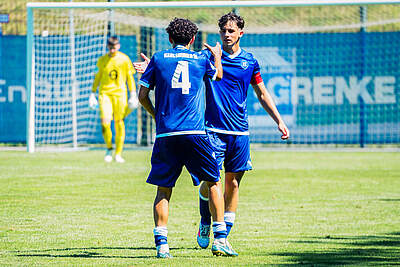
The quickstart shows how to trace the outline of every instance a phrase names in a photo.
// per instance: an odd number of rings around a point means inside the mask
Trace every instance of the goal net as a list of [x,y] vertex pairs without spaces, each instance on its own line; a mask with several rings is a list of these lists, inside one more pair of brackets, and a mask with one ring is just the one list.
[[[400,144],[400,76],[400,1],[297,1],[234,1],[95,3],[28,3],[28,33],[27,37],[28,69],[27,85],[30,97],[27,108],[28,130],[28,150],[33,151],[36,146],[79,147],[103,142],[101,132],[99,110],[89,110],[88,100],[96,68],[97,59],[106,52],[106,38],[113,34],[120,38],[121,50],[134,61],[140,60],[140,52],[150,56],[155,52],[170,47],[165,29],[171,19],[178,17],[188,18],[197,24],[200,30],[192,49],[201,51],[204,41],[212,45],[219,40],[217,21],[222,15],[232,11],[239,13],[245,20],[244,34],[240,44],[243,49],[253,54],[260,64],[262,77],[280,112],[291,131],[291,144],[353,144],[362,146],[372,144]],[[277,127],[260,105],[253,90],[249,86],[247,107],[249,118],[251,143],[282,143]],[[136,144],[150,144],[154,137],[154,124],[142,107],[126,117],[126,142]],[[141,76],[135,75],[136,83]]]

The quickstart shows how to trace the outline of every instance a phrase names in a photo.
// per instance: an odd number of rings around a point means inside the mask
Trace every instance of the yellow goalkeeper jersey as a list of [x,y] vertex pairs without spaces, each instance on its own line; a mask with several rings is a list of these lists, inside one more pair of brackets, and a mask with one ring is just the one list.
[[131,61],[127,55],[121,52],[117,51],[115,55],[111,57],[107,54],[99,58],[97,64],[98,72],[96,75],[92,90],[94,92],[96,91],[98,86],[100,85],[99,92],[103,94],[114,95],[118,96],[123,95],[127,93],[127,83],[130,91],[136,89],[134,80],[132,75],[136,72]]

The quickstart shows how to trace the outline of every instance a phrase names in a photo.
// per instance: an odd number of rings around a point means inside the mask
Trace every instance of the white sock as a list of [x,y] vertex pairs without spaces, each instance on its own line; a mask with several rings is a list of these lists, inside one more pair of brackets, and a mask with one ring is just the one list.
[[[224,221],[222,222],[213,222],[212,229],[213,227],[214,237],[215,235],[215,233],[221,232],[225,232],[225,237],[226,235],[226,225]],[[226,238],[224,237],[215,237],[214,241],[214,243],[216,243],[225,244],[226,240]]]
[[225,212],[224,215],[224,221],[232,224],[234,223],[235,219],[236,215],[235,217],[235,212]]
[[155,227],[153,230],[153,234],[155,235],[159,235],[167,237],[168,231],[166,226],[157,226],[159,227]]

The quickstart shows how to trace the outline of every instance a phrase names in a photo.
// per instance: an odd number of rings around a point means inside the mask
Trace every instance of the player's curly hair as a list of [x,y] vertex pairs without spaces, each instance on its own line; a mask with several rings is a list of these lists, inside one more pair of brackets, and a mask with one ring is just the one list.
[[176,44],[187,45],[193,37],[194,36],[195,36],[198,31],[198,27],[191,21],[187,19],[179,18],[174,18],[169,24],[167,28],[166,29],[167,32],[171,38],[175,43]]
[[229,21],[234,21],[238,27],[239,29],[243,29],[245,24],[245,23],[244,19],[240,16],[232,12],[229,12],[221,17],[218,22],[219,28],[222,29],[228,22]]

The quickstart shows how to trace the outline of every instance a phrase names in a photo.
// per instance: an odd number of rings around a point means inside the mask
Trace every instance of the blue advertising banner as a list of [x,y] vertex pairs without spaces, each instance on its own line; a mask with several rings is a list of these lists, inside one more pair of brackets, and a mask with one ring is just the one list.
[[[241,41],[241,47],[254,54],[260,64],[262,77],[267,88],[274,99],[278,108],[291,130],[293,143],[311,144],[316,143],[333,143],[356,144],[363,142],[374,144],[387,143],[400,143],[400,50],[400,32],[362,33],[265,34],[245,34]],[[26,36],[0,36],[0,142],[26,142]],[[253,89],[249,86],[248,97],[248,105],[250,128],[250,137],[252,142],[280,142],[275,123],[268,116],[259,103]],[[121,36],[122,51],[128,54],[134,62],[137,58],[136,36]],[[164,31],[156,30],[154,34],[163,42],[157,42],[157,50],[168,48],[169,44]],[[206,41],[212,45],[220,39],[218,34],[209,34]],[[135,142],[136,138],[135,129],[131,129],[128,142]],[[89,142],[102,142],[101,131]],[[129,123],[136,124],[136,118],[132,116]]]

